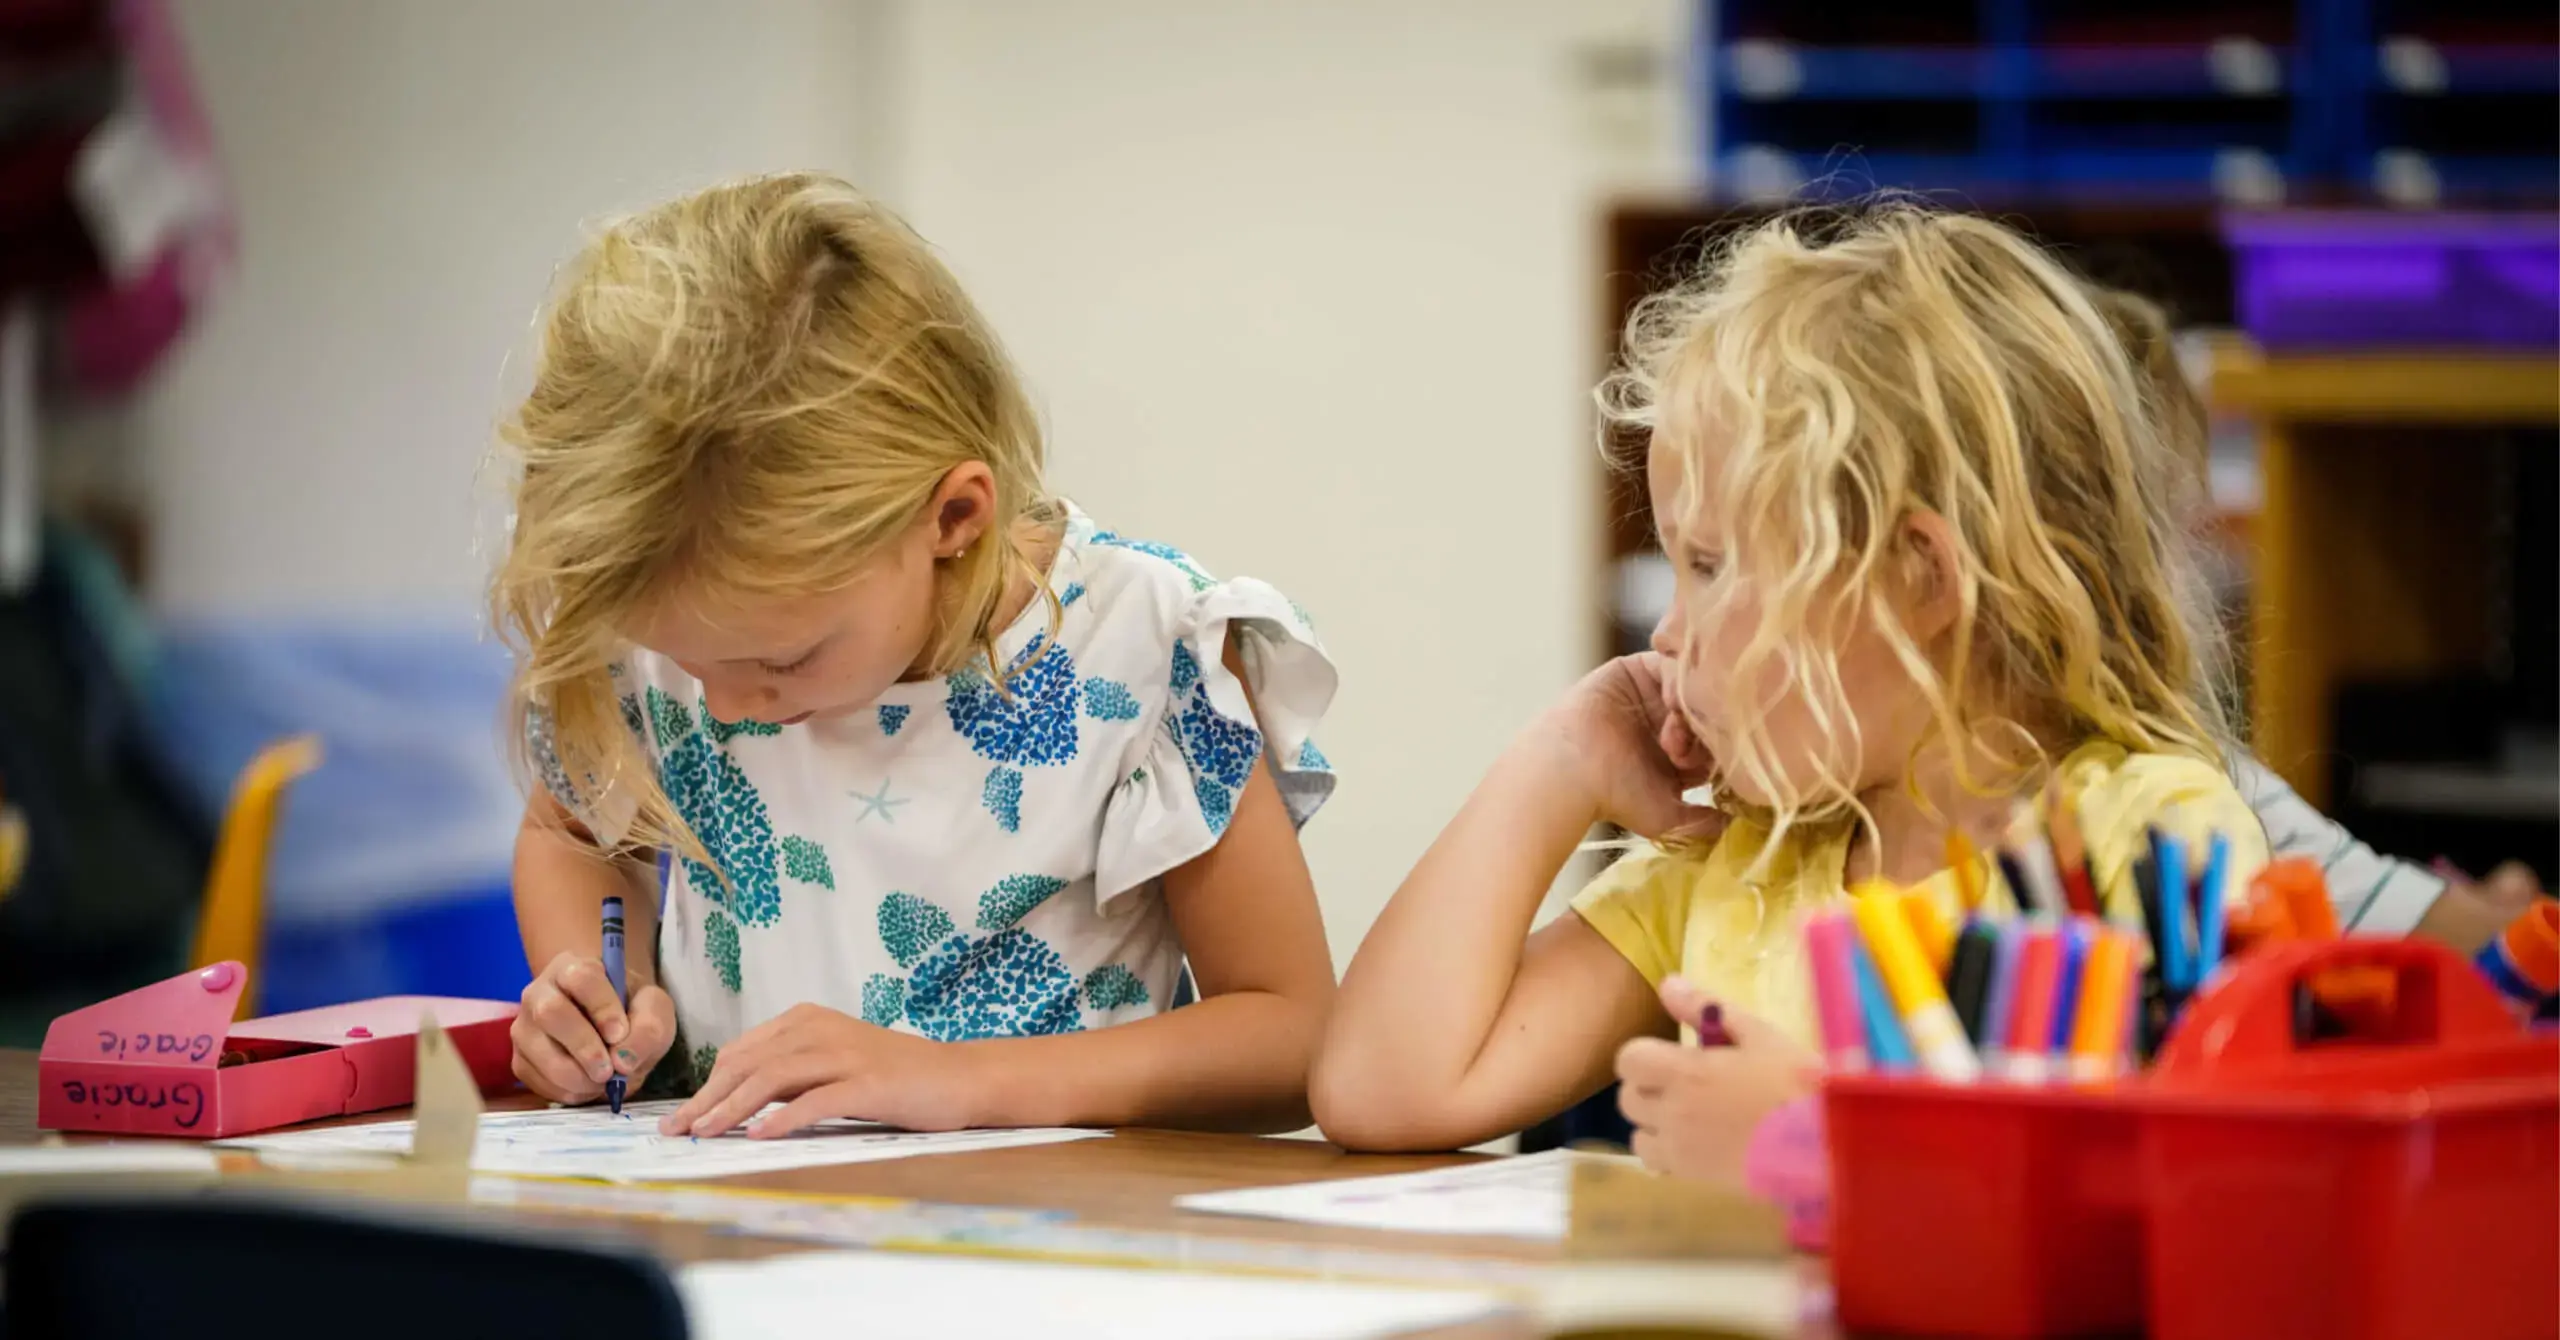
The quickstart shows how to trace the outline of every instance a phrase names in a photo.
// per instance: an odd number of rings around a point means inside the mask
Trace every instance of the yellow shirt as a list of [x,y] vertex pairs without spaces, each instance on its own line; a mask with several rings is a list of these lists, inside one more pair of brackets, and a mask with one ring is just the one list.
[[[1697,984],[1714,999],[1772,1022],[1810,1048],[1816,1045],[1815,1019],[1800,930],[1807,916],[1845,901],[1845,870],[1853,821],[1796,826],[1755,879],[1744,878],[1771,842],[1768,826],[1755,820],[1737,820],[1704,852],[1647,847],[1620,859],[1574,898],[1573,909],[1653,985],[1676,973]],[[2130,868],[2153,824],[2199,851],[2216,830],[2230,835],[2230,887],[2242,887],[2267,861],[2266,835],[2224,771],[2201,760],[2166,754],[2134,754],[2102,740],[2075,749],[2058,769],[2063,795],[2077,807],[2094,874],[2112,919],[2139,918]],[[1942,869],[1917,886],[1953,918],[1962,915],[1953,874]],[[1982,875],[1988,905],[2010,907],[2009,893],[1986,853]]]

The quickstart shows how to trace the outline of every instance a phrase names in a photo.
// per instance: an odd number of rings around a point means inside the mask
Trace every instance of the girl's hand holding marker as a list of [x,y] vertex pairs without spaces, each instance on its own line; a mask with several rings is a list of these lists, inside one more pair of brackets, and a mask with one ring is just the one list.
[[530,1090],[551,1101],[574,1105],[599,1101],[612,1077],[620,1076],[636,1091],[671,1046],[675,1032],[675,1007],[667,993],[652,981],[635,987],[625,1008],[600,957],[564,951],[554,956],[522,993],[520,1010],[511,1029],[514,1073]]
[[1663,1006],[1674,1018],[1700,1020],[1700,1046],[1687,1047],[1662,1039],[1642,1038],[1627,1043],[1618,1054],[1619,1106],[1634,1129],[1632,1150],[1653,1170],[1674,1176],[1740,1186],[1743,1154],[1758,1123],[1785,1104],[1815,1091],[1822,1061],[1762,1019],[1716,1006],[1685,979],[1666,979],[1660,993]]

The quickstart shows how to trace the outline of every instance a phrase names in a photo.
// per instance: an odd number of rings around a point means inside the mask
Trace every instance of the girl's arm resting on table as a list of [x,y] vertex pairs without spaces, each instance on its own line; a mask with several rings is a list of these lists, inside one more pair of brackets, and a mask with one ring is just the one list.
[[1582,767],[1569,735],[1552,718],[1533,727],[1511,746],[1403,884],[1362,945],[1345,979],[1309,1085],[1316,1116],[1328,1137],[1352,1149],[1429,1150],[1456,1148],[1508,1134],[1563,1109],[1607,1084],[1618,1047],[1635,1036],[1670,1033],[1669,1019],[1639,972],[1580,918],[1569,913],[1531,937],[1528,928],[1552,881],[1598,817],[1597,807],[1568,782]]

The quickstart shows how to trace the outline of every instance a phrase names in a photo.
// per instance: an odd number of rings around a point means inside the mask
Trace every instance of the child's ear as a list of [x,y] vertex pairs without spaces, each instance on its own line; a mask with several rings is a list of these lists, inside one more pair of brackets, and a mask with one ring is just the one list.
[[954,467],[943,476],[927,509],[926,518],[933,531],[933,553],[937,559],[955,559],[985,534],[993,519],[995,494],[992,472],[983,462],[972,461]]
[[1905,516],[1900,546],[1905,628],[1916,641],[1926,644],[1956,625],[1965,604],[1965,585],[1960,542],[1951,524],[1935,510],[1915,509]]

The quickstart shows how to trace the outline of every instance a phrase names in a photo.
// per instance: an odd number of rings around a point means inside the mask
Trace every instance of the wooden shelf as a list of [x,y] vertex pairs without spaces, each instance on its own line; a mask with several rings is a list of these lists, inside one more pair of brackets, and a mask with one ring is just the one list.
[[2480,587],[2480,573],[2494,560],[2485,524],[2500,506],[2492,461],[2506,430],[2560,424],[2560,357],[2495,353],[2272,354],[2234,336],[2213,348],[2210,395],[2217,409],[2258,423],[2263,502],[2251,529],[2255,566],[2251,604],[2252,742],[2256,754],[2315,806],[2330,802],[2335,694],[2347,682],[2431,678],[2481,667],[2488,661],[2497,619]]
[[2242,336],[2218,340],[2212,355],[2211,396],[2218,409],[2254,417],[2308,423],[2499,424],[2560,423],[2560,359],[2546,354],[2467,353],[2371,354],[2267,354]]

